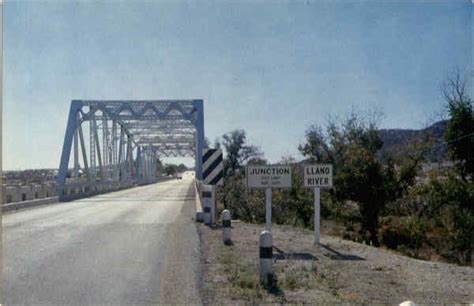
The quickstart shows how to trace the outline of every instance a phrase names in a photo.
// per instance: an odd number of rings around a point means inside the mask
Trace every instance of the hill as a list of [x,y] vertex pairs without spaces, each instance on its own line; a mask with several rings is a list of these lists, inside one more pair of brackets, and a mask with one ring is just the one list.
[[385,153],[390,153],[397,157],[402,157],[406,156],[415,150],[414,146],[421,144],[427,140],[431,142],[425,159],[430,162],[439,162],[443,160],[447,147],[445,141],[444,143],[443,135],[446,129],[447,121],[439,121],[424,129],[417,130],[409,129],[381,129],[379,130],[381,138],[383,142],[383,146],[380,153],[381,157]]

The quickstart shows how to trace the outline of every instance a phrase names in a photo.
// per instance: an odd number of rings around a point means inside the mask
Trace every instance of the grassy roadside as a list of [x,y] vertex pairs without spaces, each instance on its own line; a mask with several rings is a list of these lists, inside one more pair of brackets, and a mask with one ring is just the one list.
[[201,241],[201,258],[203,273],[203,283],[202,294],[204,304],[253,303],[331,303],[342,302],[383,303],[398,304],[407,300],[423,303],[472,302],[474,298],[472,292],[474,280],[474,269],[441,263],[426,262],[398,255],[385,250],[324,235],[321,240],[323,247],[312,246],[312,231],[285,226],[273,226],[275,280],[272,286],[266,287],[259,282],[258,271],[258,237],[264,226],[260,224],[251,224],[234,222],[232,232],[233,246],[225,246],[222,242],[222,232],[220,228],[209,228],[199,223],[198,228]]
[[[204,303],[217,303],[247,302],[252,303],[292,303],[337,302],[341,301],[335,288],[334,278],[338,276],[329,274],[328,271],[318,271],[317,258],[309,253],[283,252],[273,251],[276,258],[274,265],[275,278],[272,285],[266,286],[260,283],[258,273],[258,235],[262,229],[262,226],[239,223],[234,223],[234,244],[230,246],[226,246],[221,243],[221,228],[212,229],[199,224],[203,255],[204,285]],[[244,231],[235,231],[238,228]]]

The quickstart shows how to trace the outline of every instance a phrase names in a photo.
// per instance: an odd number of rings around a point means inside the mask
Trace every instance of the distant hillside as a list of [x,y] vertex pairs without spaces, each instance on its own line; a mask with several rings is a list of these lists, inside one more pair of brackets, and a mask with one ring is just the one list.
[[434,162],[438,162],[442,160],[445,154],[447,146],[444,141],[443,136],[447,123],[446,121],[440,121],[425,129],[418,130],[404,129],[383,129],[379,130],[382,139],[384,144],[381,151],[381,155],[386,152],[393,154],[395,156],[402,157],[413,151],[413,144],[420,144],[428,138],[431,140],[431,146],[426,156],[427,161]]

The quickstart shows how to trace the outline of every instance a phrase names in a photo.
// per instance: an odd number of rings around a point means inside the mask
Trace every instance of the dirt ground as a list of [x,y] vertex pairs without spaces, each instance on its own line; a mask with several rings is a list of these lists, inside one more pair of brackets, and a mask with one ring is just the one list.
[[223,304],[243,302],[258,303],[319,303],[356,302],[396,304],[409,300],[418,303],[426,304],[441,303],[474,303],[474,268],[436,262],[423,261],[399,255],[386,250],[344,240],[322,234],[320,247],[312,245],[312,232],[285,226],[273,226],[274,264],[275,280],[271,286],[264,286],[260,283],[257,272],[258,266],[258,245],[259,233],[264,229],[263,225],[248,224],[239,222],[232,222],[232,234],[233,246],[224,246],[222,242],[222,229],[216,228],[212,229],[201,224],[198,227],[201,243],[201,260],[203,272],[202,298],[205,304]]

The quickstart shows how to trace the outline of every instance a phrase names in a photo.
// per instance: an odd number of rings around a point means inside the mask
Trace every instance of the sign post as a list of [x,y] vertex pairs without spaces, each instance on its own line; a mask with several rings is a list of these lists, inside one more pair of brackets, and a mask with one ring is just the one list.
[[320,188],[315,186],[314,191],[314,243],[315,245],[320,243]]
[[309,187],[313,188],[314,192],[314,244],[319,246],[320,240],[320,188],[331,188],[333,184],[333,168],[331,164],[318,164],[316,165],[306,165],[304,168],[304,187]]
[[272,189],[270,188],[266,188],[265,190],[265,194],[266,220],[266,229],[269,231],[271,231],[271,205]]
[[286,165],[270,165],[268,166],[264,165],[262,166],[247,166],[246,171],[246,180],[248,188],[256,188],[265,189],[265,195],[266,199],[265,203],[266,211],[266,229],[271,232],[271,204],[272,188],[286,188],[291,187],[291,167]]

